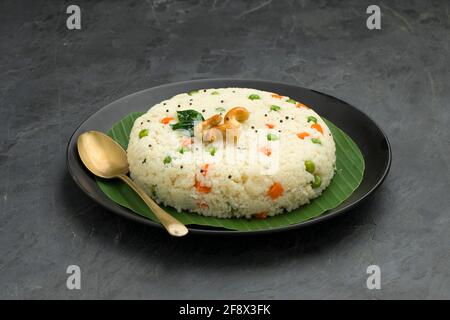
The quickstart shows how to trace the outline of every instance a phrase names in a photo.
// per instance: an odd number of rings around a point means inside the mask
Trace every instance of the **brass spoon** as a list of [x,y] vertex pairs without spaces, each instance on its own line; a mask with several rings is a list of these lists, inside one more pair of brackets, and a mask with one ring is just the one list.
[[137,185],[127,175],[129,168],[126,153],[121,146],[107,135],[97,131],[89,131],[82,134],[78,137],[77,146],[80,157],[85,166],[95,175],[106,179],[119,178],[130,186],[144,201],[166,229],[170,235],[178,237],[185,236],[188,232],[188,228],[165,211],[156,203]]

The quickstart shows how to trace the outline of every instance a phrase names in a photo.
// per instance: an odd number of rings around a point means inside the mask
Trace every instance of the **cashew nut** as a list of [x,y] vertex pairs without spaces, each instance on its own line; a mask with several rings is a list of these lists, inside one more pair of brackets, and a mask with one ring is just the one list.
[[199,137],[202,137],[203,140],[208,141],[209,141],[209,137],[206,136],[211,128],[218,125],[222,120],[222,116],[218,114],[215,115],[205,120],[197,125],[194,130],[194,134]]
[[240,127],[240,123],[246,121],[249,117],[249,113],[247,109],[243,107],[235,107],[228,111],[226,115],[225,116],[224,123],[231,123],[237,127]]
[[242,107],[235,107],[228,111],[224,118],[224,124],[216,125],[210,128],[204,135],[204,140],[210,142],[217,140],[218,130],[221,132],[223,139],[226,139],[226,134],[230,134],[236,142],[238,135],[238,131],[241,127],[241,123],[245,121],[249,118],[249,113],[247,109]]

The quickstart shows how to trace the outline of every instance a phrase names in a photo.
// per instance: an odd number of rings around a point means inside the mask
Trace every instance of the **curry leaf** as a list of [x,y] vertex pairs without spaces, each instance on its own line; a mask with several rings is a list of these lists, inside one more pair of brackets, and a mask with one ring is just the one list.
[[193,129],[196,122],[204,121],[204,118],[202,114],[194,110],[190,109],[188,110],[177,111],[178,120],[179,122],[175,124],[170,125],[174,131],[175,130],[181,129],[188,130],[190,133],[192,137],[193,134]]

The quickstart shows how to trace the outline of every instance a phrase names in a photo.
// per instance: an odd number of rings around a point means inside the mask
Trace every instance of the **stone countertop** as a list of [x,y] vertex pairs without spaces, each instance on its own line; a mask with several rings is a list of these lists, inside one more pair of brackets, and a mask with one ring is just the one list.
[[[66,25],[66,3],[56,1],[1,1],[0,6],[0,170],[0,299],[84,298],[252,298],[299,299],[361,298],[376,299],[403,298],[450,298],[450,157],[450,118],[449,1],[377,1],[382,13],[381,30],[368,30],[366,8],[372,2],[356,1],[144,1],[77,1],[81,9],[81,30],[67,30]],[[119,217],[99,207],[79,190],[66,170],[65,152],[68,138],[83,119],[106,104],[133,92],[160,84],[191,79],[219,77],[254,78],[286,82],[319,90],[346,100],[371,116],[389,136],[393,151],[392,169],[383,186],[364,204],[339,218],[306,228],[278,234],[241,238],[219,238],[191,235],[184,239],[172,239],[163,232]],[[70,264],[81,267],[81,290],[68,290],[66,269]],[[373,264],[381,267],[381,290],[368,290],[366,268]]]

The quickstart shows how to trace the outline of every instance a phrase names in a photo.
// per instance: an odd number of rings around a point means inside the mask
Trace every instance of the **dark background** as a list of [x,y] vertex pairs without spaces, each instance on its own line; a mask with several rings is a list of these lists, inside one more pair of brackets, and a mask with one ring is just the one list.
[[[449,215],[450,159],[449,101],[450,97],[449,42],[450,18],[448,1],[218,1],[0,1],[0,298],[273,298],[277,299],[326,298],[450,298],[450,219]],[[131,222],[106,211],[87,198],[74,184],[65,167],[65,150],[68,139],[79,123],[96,110],[120,97],[155,85],[183,80],[216,77],[254,78],[286,82],[319,90],[346,100],[371,116],[389,136],[394,151],[390,175],[373,197],[358,208],[339,218],[307,228],[279,234],[241,238],[219,238],[190,235],[182,239],[171,239],[163,231]],[[82,30],[72,32],[66,28],[66,8],[70,3],[81,6]],[[69,291],[66,287],[66,267],[72,264],[81,266],[82,290]],[[380,5],[382,13],[382,30],[366,29],[366,7],[372,4]],[[380,265],[382,274],[382,290],[366,289],[366,267],[372,264]]]

